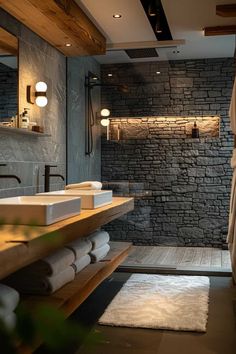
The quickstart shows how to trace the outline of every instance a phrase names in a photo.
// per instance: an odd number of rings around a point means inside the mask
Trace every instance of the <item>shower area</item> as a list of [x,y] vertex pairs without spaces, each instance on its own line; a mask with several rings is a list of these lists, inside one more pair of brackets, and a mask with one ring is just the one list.
[[[234,73],[233,58],[193,60],[111,65],[102,65],[102,81],[129,85],[129,91],[124,93],[102,87],[102,106],[110,107],[111,113],[109,132],[110,140],[107,140],[105,130],[102,139],[102,180],[105,188],[113,190],[114,195],[134,197],[135,203],[134,211],[106,226],[113,240],[131,241],[134,245],[134,250],[130,257],[130,263],[152,263],[170,267],[178,261],[180,265],[190,264],[194,266],[228,268],[230,264],[226,241],[228,222],[228,213],[232,172],[230,165],[230,160],[233,147],[233,136],[230,130],[228,111],[231,97]],[[193,134],[193,128],[197,125],[199,137]]]

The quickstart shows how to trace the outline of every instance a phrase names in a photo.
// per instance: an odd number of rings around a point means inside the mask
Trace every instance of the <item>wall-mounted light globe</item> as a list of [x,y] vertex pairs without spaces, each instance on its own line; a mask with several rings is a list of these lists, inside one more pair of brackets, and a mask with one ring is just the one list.
[[101,121],[101,125],[105,127],[109,126],[110,122],[109,119],[102,119]]
[[101,110],[100,113],[102,117],[106,117],[110,116],[110,110],[105,108]]
[[41,82],[37,82],[35,86],[36,91],[35,94],[36,97],[35,102],[37,106],[41,107],[45,107],[47,105],[48,101],[47,96],[46,98],[47,84],[45,82],[39,81]]
[[48,101],[47,97],[45,96],[38,96],[35,101],[36,105],[40,107],[45,107],[47,105]]
[[41,81],[42,82],[37,82],[35,86],[36,91],[39,92],[46,92],[47,90],[47,85],[46,83]]

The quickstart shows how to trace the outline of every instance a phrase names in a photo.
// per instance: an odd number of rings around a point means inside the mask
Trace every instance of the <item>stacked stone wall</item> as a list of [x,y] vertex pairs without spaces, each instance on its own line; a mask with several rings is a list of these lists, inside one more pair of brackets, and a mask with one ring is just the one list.
[[[111,140],[102,139],[102,178],[107,188],[113,188],[114,194],[135,196],[135,210],[126,216],[107,225],[113,239],[131,241],[137,244],[156,245],[161,244],[170,245],[207,246],[222,247],[226,240],[231,176],[230,159],[233,146],[233,137],[230,130],[228,111],[231,96],[234,73],[233,59],[216,59],[130,64],[106,65],[102,67],[104,82],[110,80],[107,73],[112,73],[113,82],[126,83],[130,92],[120,92],[115,88],[104,87],[102,91],[102,105],[110,108],[112,113],[111,130]],[[199,128],[199,139],[191,139],[191,131],[195,120]],[[161,75],[156,75],[156,71],[161,71]]]

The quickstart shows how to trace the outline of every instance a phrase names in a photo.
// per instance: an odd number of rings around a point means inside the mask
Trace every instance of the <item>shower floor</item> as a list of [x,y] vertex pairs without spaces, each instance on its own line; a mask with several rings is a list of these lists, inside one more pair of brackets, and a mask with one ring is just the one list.
[[208,274],[231,275],[231,268],[230,255],[228,250],[223,250],[215,248],[201,247],[172,247],[164,246],[166,247],[156,246],[133,246],[129,255],[119,268],[119,270],[126,271],[140,271],[144,272],[146,271],[151,272],[180,274],[181,273],[185,274],[190,273],[202,274],[204,273]]

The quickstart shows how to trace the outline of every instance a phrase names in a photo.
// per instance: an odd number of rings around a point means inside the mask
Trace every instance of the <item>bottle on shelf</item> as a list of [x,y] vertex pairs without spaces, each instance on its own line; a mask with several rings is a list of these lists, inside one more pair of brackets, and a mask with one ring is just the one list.
[[199,138],[199,127],[198,129],[197,124],[195,120],[194,125],[192,129],[192,138]]
[[24,110],[22,114],[20,116],[20,128],[23,129],[29,129],[30,118],[29,117],[29,108],[24,108]]
[[16,128],[17,128],[17,115],[13,116],[11,118],[11,127]]

